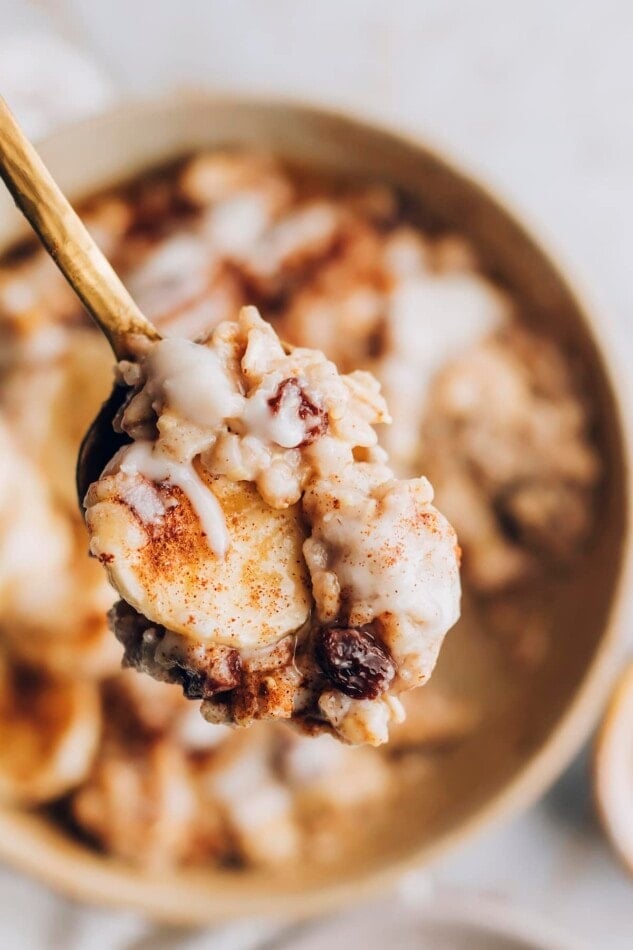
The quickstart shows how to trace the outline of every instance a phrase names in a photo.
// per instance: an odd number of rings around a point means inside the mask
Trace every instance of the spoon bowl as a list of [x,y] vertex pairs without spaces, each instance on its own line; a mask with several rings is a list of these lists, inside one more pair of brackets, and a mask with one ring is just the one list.
[[115,431],[113,424],[115,416],[125,401],[128,391],[124,385],[115,384],[108,399],[104,402],[81,442],[76,467],[76,484],[79,507],[83,510],[85,496],[91,484],[97,480],[110,460],[121,447],[132,440],[124,433]]

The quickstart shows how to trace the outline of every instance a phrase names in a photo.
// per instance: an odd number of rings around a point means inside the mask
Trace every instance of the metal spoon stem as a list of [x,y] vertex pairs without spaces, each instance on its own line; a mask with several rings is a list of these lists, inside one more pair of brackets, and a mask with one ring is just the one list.
[[145,318],[46,168],[33,146],[25,136],[4,100],[0,96],[0,174],[19,208],[28,220],[44,246],[91,316],[107,337],[118,359],[131,355],[130,340],[141,335],[153,341],[160,338],[157,329]]

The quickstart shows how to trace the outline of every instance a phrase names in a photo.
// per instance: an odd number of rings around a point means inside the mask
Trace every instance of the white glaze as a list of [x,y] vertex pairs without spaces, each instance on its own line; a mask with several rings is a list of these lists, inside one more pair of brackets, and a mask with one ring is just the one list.
[[154,410],[160,414],[166,407],[186,421],[210,429],[218,427],[226,420],[240,417],[244,408],[244,397],[238,392],[236,381],[228,377],[214,349],[182,339],[176,338],[163,340],[154,345],[143,363],[143,368],[146,379],[145,390],[152,402]]
[[155,344],[142,362],[141,369],[146,381],[140,394],[141,408],[150,409],[157,413],[159,430],[161,414],[166,407],[186,425],[192,423],[209,431],[202,444],[195,438],[187,452],[187,438],[180,439],[181,456],[177,459],[166,446],[161,436],[155,441],[139,439],[121,453],[119,469],[128,474],[139,474],[155,483],[167,482],[185,493],[197,514],[211,550],[219,557],[224,557],[228,548],[229,540],[222,510],[216,498],[197,473],[193,465],[194,455],[214,442],[216,429],[233,416],[238,417],[242,414],[245,400],[224,370],[215,351],[211,348],[182,339],[167,339]]
[[455,623],[459,615],[460,585],[456,553],[456,536],[448,522],[431,504],[433,493],[428,481],[423,478],[404,481],[394,479],[376,484],[357,484],[353,489],[334,478],[312,484],[304,496],[304,507],[312,523],[312,535],[304,544],[304,552],[312,577],[317,607],[323,621],[330,621],[340,610],[340,591],[353,592],[353,599],[349,606],[349,623],[357,627],[382,617],[383,636],[400,665],[400,675],[404,680],[419,677],[421,681],[430,675],[445,631]]
[[218,557],[224,557],[228,548],[229,540],[222,510],[215,496],[199,477],[190,461],[178,462],[161,450],[160,444],[142,440],[134,443],[124,451],[119,466],[120,470],[127,474],[140,474],[157,484],[165,482],[177,487],[185,493],[197,514],[211,549]]
[[[223,356],[222,341],[201,344],[177,338],[158,341],[137,366],[124,361],[119,368],[127,384],[143,384],[124,412],[124,426],[136,441],[128,448],[124,448],[117,458],[118,469],[127,474],[140,475],[154,483],[168,482],[184,491],[197,514],[211,549],[217,556],[224,557],[229,541],[221,506],[195,470],[193,463],[195,457],[213,448],[220,432],[232,428],[239,431],[243,442],[259,467],[270,468],[273,448],[291,449],[305,442],[315,417],[300,418],[301,396],[298,386],[309,385],[302,378],[284,390],[273,409],[270,404],[288,377],[288,371],[274,371],[266,375],[247,397],[241,390],[243,384],[237,374],[232,374]],[[157,417],[158,439],[147,439],[147,420],[153,412]],[[275,337],[272,356],[286,359]],[[254,354],[250,350],[243,360],[252,363]],[[254,336],[262,331],[255,323]],[[266,328],[263,335],[268,341],[270,333]]]

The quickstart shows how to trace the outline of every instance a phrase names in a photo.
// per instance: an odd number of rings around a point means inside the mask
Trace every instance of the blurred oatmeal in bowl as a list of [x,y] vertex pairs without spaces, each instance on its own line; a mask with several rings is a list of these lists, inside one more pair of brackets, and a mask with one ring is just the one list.
[[[557,343],[532,330],[516,299],[484,273],[474,248],[459,235],[438,230],[411,201],[386,184],[331,181],[254,151],[201,153],[86,201],[82,215],[144,311],[165,335],[196,338],[253,303],[286,341],[323,350],[342,372],[368,368],[380,379],[395,424],[381,435],[400,476],[429,472],[439,508],[454,522],[462,546],[467,615],[476,616],[495,664],[508,662],[526,676],[547,654],[551,623],[543,590],[569,565],[591,534],[600,466],[591,433],[592,419],[573,360]],[[433,682],[405,698],[408,714],[383,750],[345,748],[329,737],[301,738],[282,726],[259,725],[244,735],[204,722],[176,688],[120,667],[122,650],[107,630],[105,615],[115,598],[95,561],[86,560],[87,539],[76,508],[73,471],[79,439],[109,388],[112,356],[43,252],[26,245],[16,247],[0,262],[0,441],[4,455],[0,481],[0,731],[0,795],[28,807],[48,807],[67,828],[113,856],[153,868],[184,864],[275,866],[309,855],[325,862],[335,859],[351,833],[365,835],[406,788],[429,787],[421,809],[441,800],[440,765],[486,727],[485,690],[469,689],[465,668],[474,649],[455,633]]]

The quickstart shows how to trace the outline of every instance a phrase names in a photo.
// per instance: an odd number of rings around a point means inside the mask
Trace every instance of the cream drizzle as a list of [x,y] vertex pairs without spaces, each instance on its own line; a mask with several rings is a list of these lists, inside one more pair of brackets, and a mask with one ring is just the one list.
[[147,381],[144,387],[152,399],[159,403],[154,407],[161,413],[165,405],[188,422],[211,429],[221,426],[227,418],[240,417],[244,406],[244,398],[237,390],[236,385],[224,369],[217,353],[208,346],[177,338],[161,340],[153,346],[144,361],[144,370]]
[[179,488],[186,494],[199,519],[211,550],[219,557],[225,556],[229,546],[229,538],[222,509],[216,497],[199,477],[191,462],[178,462],[161,450],[159,444],[146,440],[139,440],[123,450],[119,468],[125,474],[142,475],[156,483],[166,482]]
[[[136,441],[122,451],[118,468],[126,474],[141,475],[153,482],[168,482],[184,491],[197,514],[211,550],[222,558],[228,549],[229,538],[221,506],[212,492],[201,479],[193,467],[193,456],[187,452],[187,426],[195,426],[200,430],[190,447],[195,456],[203,451],[207,433],[208,445],[212,444],[220,428],[229,420],[242,429],[241,436],[254,436],[267,450],[273,447],[292,448],[300,445],[309,434],[309,421],[300,417],[301,396],[293,389],[283,392],[274,412],[270,405],[287,376],[279,370],[274,371],[246,398],[213,347],[177,338],[162,340],[154,345],[142,361],[143,385],[126,410],[130,427],[126,429]],[[160,418],[166,409],[182,421],[184,437],[181,444],[185,457],[174,458],[173,438],[170,450],[161,443]],[[156,441],[147,438],[142,426],[134,433],[135,421],[146,417],[150,410],[157,414],[159,435]]]

